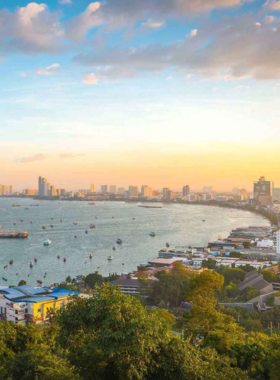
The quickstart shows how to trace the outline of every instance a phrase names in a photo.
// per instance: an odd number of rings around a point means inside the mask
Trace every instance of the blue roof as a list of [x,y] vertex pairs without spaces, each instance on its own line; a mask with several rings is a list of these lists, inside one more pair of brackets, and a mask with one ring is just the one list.
[[43,297],[30,297],[24,298],[20,301],[23,302],[34,303],[38,303],[50,301],[54,301],[55,299],[54,297],[50,296],[47,296]]
[[23,297],[24,295],[23,293],[16,289],[12,288],[8,288],[0,290],[0,292],[5,294],[5,298],[11,299],[20,298],[18,297]]
[[46,293],[48,290],[45,288],[35,288],[28,285],[24,285],[17,287],[18,290],[22,290],[21,289],[25,292],[27,292],[31,294],[37,295],[38,294]]

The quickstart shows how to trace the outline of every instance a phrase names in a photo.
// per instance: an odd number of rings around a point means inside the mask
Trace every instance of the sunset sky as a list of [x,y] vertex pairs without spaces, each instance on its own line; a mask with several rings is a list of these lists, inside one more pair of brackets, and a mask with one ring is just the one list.
[[280,187],[280,1],[234,0],[112,0],[92,3],[88,0],[50,0],[40,3],[21,0],[0,0],[0,183],[13,184],[15,189],[36,188],[38,175],[45,176],[58,187],[70,189],[89,188],[90,183],[101,184],[115,184],[120,186],[148,184],[154,188],[169,186],[177,190],[187,183],[195,190],[209,184],[216,189],[229,190],[236,186],[252,189],[252,182],[263,175]]

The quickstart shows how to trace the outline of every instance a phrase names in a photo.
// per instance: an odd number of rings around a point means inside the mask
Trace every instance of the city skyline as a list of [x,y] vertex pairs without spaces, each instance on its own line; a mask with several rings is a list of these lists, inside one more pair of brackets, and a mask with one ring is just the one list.
[[4,183],[14,183],[15,188],[34,187],[34,179],[40,172],[51,178],[61,187],[76,188],[84,186],[92,175],[98,185],[111,178],[113,184],[148,183],[157,189],[166,186],[181,187],[182,178],[191,179],[191,186],[198,189],[208,182],[221,190],[230,190],[233,185],[250,189],[250,183],[262,173],[280,184],[280,175],[277,166],[280,155],[277,144],[280,134],[278,123],[280,111],[280,71],[277,67],[279,46],[279,8],[276,1],[211,0],[207,1],[175,0],[157,2],[153,0],[135,1],[111,0],[104,2],[46,0],[42,2],[3,0],[0,5],[1,34],[0,39],[0,70],[2,81],[0,92],[0,106],[2,138],[0,144],[0,172]]

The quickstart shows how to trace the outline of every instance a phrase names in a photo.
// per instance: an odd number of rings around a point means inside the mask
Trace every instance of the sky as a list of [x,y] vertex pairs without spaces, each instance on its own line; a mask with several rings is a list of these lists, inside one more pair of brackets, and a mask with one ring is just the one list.
[[252,183],[262,175],[280,187],[280,146],[280,0],[111,0],[96,2],[85,0],[47,0],[43,2],[32,2],[24,0],[0,0],[0,183],[13,184],[15,189],[36,188],[38,175],[42,175],[59,188],[78,189],[88,188],[93,182],[98,190],[101,184],[114,184],[121,186],[148,184],[157,190],[167,186],[177,190],[188,183],[194,191],[207,185],[219,190],[231,190],[234,186],[252,190]]

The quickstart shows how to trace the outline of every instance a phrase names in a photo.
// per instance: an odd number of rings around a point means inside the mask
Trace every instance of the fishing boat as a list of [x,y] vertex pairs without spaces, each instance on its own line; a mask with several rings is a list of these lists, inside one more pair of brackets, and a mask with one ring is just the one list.
[[121,239],[119,239],[121,238],[117,239],[116,243],[120,245],[122,245],[122,243],[123,243]]
[[92,229],[96,228],[95,224],[91,224],[90,227]]
[[111,254],[108,258],[108,261],[112,261],[113,260],[113,256]]
[[151,237],[155,237],[156,236],[155,232],[151,232],[150,235]]
[[52,245],[50,244],[52,243],[50,239],[46,239],[48,240],[44,241],[43,245],[46,246]]

